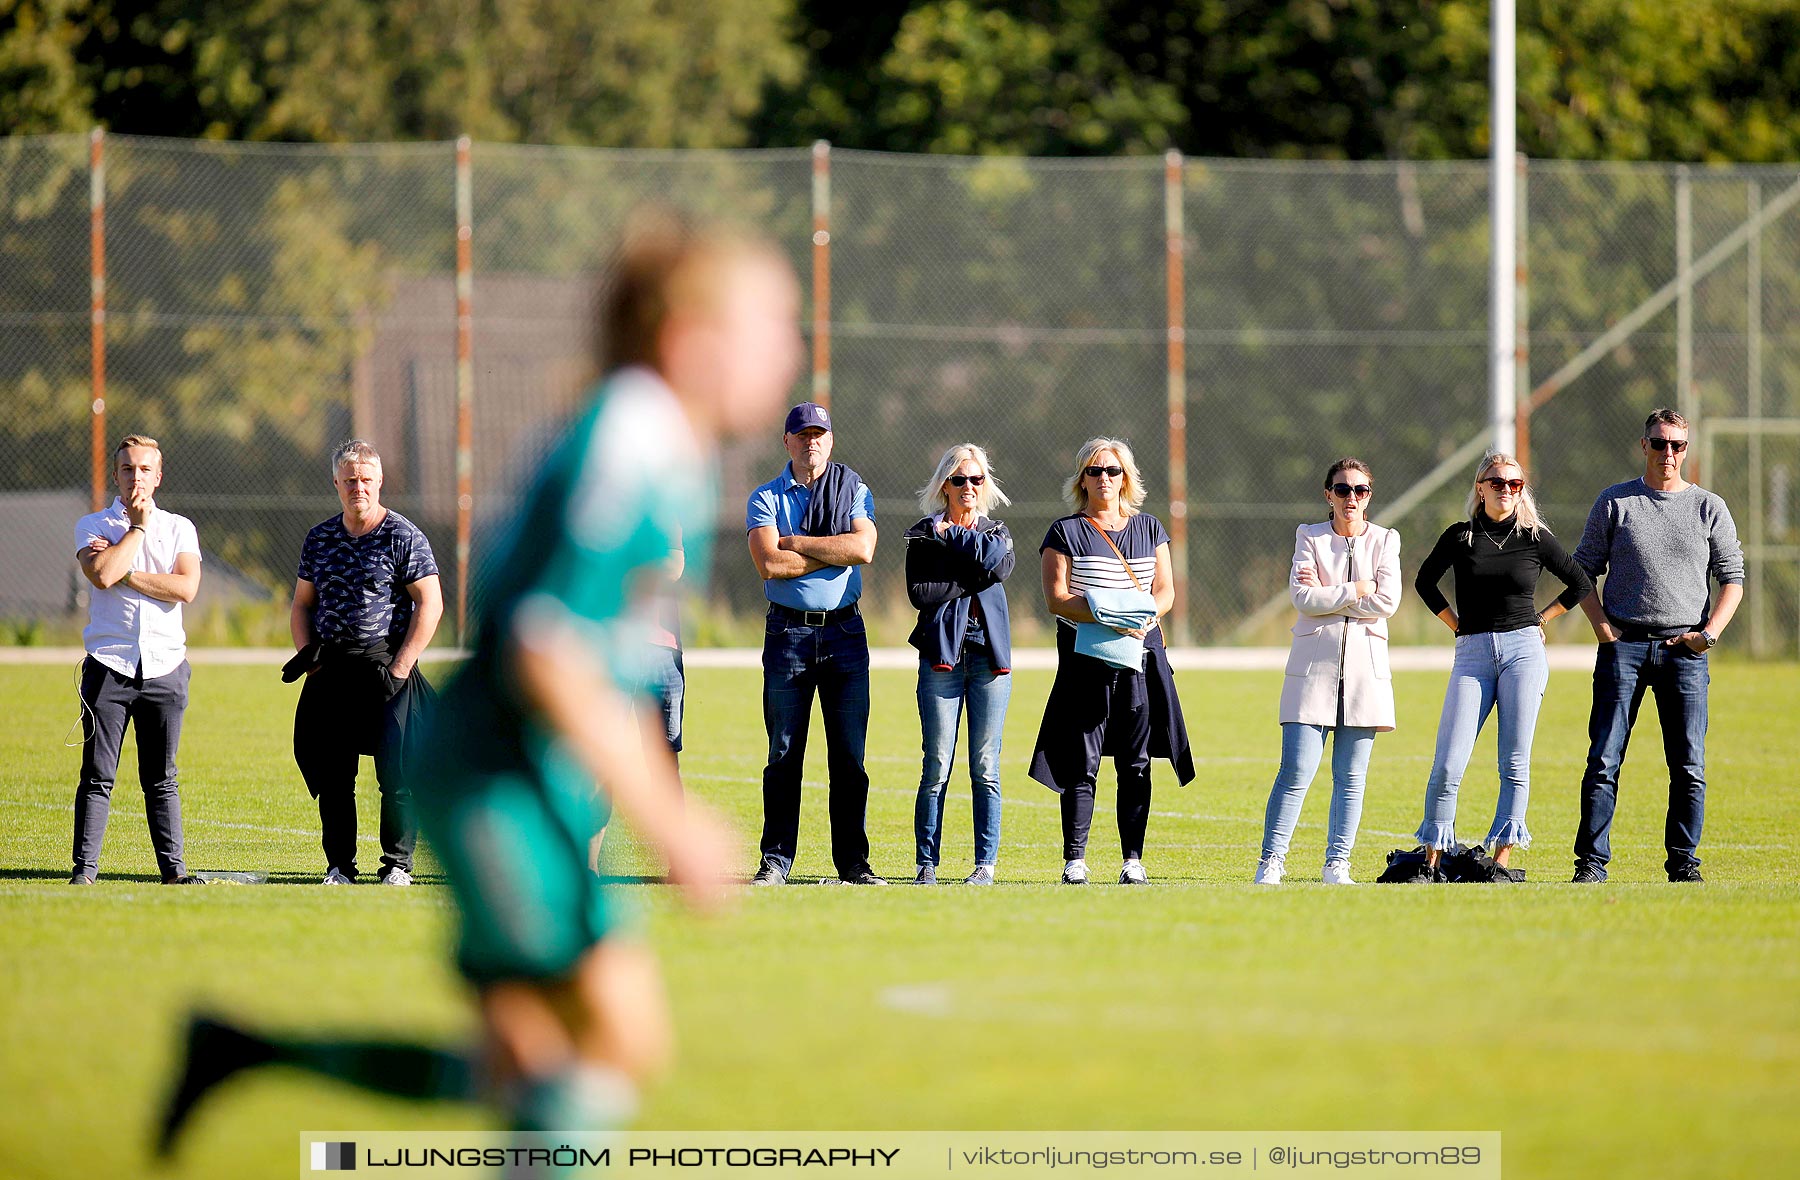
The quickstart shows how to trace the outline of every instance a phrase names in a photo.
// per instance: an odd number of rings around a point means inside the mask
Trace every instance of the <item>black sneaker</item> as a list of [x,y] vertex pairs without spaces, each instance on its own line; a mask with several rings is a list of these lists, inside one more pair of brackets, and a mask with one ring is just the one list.
[[208,885],[207,880],[195,874],[185,873],[175,877],[164,879],[162,885]]
[[1668,880],[1672,883],[1702,883],[1704,879],[1696,864],[1690,864],[1668,874]]
[[213,1088],[241,1070],[274,1060],[275,1048],[263,1040],[223,1023],[200,1017],[191,1017],[188,1030],[181,1078],[169,1097],[164,1111],[156,1148],[157,1156],[166,1157],[172,1154],[174,1145],[194,1107]]
[[750,882],[755,886],[781,886],[787,884],[787,875],[779,863],[771,858],[765,858]]
[[[874,874],[867,866],[850,874],[840,876],[840,880],[843,884],[855,885],[884,886],[888,884],[886,880]],[[932,878],[935,884],[935,872]]]
[[1493,883],[1523,883],[1526,879],[1525,871],[1495,864],[1485,868],[1484,880]]
[[1577,868],[1571,883],[1580,884],[1596,884],[1603,883],[1606,879],[1602,871],[1592,866],[1583,865]]
[[96,882],[96,878],[80,871],[75,871],[71,876],[68,883],[71,885],[94,885]]

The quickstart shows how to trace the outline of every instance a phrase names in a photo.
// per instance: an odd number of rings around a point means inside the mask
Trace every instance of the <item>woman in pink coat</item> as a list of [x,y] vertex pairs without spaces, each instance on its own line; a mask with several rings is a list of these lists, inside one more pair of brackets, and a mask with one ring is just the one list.
[[1290,579],[1291,596],[1298,612],[1280,705],[1283,759],[1267,805],[1257,884],[1279,884],[1285,874],[1285,859],[1305,795],[1322,759],[1327,736],[1331,737],[1333,786],[1322,880],[1328,884],[1353,884],[1348,864],[1360,816],[1364,782],[1375,733],[1394,729],[1395,710],[1387,646],[1387,619],[1393,615],[1401,592],[1398,533],[1366,520],[1374,483],[1367,462],[1345,457],[1332,465],[1323,484],[1331,513],[1327,522],[1298,526]]

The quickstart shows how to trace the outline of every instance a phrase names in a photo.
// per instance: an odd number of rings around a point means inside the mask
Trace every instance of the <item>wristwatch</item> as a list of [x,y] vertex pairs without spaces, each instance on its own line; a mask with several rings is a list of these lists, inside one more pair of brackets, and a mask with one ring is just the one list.
[[1710,649],[1716,646],[1719,641],[1718,636],[1707,630],[1702,630],[1700,633],[1705,642],[1706,649]]

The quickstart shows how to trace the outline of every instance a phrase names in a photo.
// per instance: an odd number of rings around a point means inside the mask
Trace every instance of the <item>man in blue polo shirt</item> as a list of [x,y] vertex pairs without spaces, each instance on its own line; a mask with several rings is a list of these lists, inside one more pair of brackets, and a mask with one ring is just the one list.
[[763,654],[765,720],[770,753],[763,777],[764,820],[756,885],[785,885],[797,850],[803,760],[814,692],[819,694],[827,740],[833,861],[838,881],[849,884],[885,885],[870,869],[865,824],[868,783],[864,760],[869,713],[869,654],[858,602],[863,587],[859,567],[872,561],[877,539],[871,492],[852,469],[831,461],[834,434],[824,407],[807,401],[791,409],[784,426],[784,443],[791,460],[779,476],[751,492],[745,518],[751,556],[769,599]]

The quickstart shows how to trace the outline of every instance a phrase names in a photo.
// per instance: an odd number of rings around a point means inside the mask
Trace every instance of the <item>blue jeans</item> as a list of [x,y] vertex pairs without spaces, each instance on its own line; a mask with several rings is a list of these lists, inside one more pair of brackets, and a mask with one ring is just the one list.
[[1326,735],[1333,734],[1333,791],[1329,812],[1326,860],[1347,860],[1353,848],[1361,811],[1366,772],[1376,732],[1375,728],[1282,723],[1282,762],[1267,805],[1261,857],[1286,857],[1306,793],[1322,759]]
[[1581,817],[1574,848],[1577,868],[1594,868],[1603,879],[1610,856],[1609,832],[1616,806],[1619,771],[1645,689],[1654,690],[1670,778],[1669,803],[1665,826],[1666,872],[1672,873],[1700,863],[1696,853],[1703,827],[1705,791],[1705,737],[1708,721],[1709,660],[1706,654],[1680,645],[1669,647],[1662,640],[1619,641],[1599,645],[1596,659],[1590,729],[1590,749],[1582,784]]
[[917,691],[922,733],[923,766],[915,807],[916,864],[939,865],[945,796],[954,761],[959,721],[966,700],[968,710],[969,764],[973,798],[975,864],[993,866],[997,861],[1002,809],[999,768],[1003,726],[1011,689],[1012,675],[996,673],[986,646],[966,647],[962,661],[950,670],[939,670],[921,658]]
[[820,626],[808,626],[771,614],[765,623],[763,707],[770,749],[763,777],[764,823],[760,843],[761,856],[790,871],[797,849],[804,756],[815,691],[819,698],[826,736],[832,857],[841,878],[869,869],[865,821],[869,781],[864,764],[870,704],[869,660],[864,621],[859,614]]
[[1542,636],[1536,625],[1503,633],[1481,633],[1457,636],[1453,663],[1437,733],[1435,757],[1426,788],[1423,820],[1415,836],[1426,848],[1454,851],[1457,794],[1479,733],[1491,712],[1498,708],[1498,794],[1494,819],[1483,842],[1488,847],[1509,846],[1529,847],[1530,837],[1526,824],[1532,740],[1549,673]]
[[685,678],[683,654],[680,649],[651,646],[648,659],[648,689],[655,701],[662,721],[665,738],[674,752],[678,754],[683,750],[683,733]]

